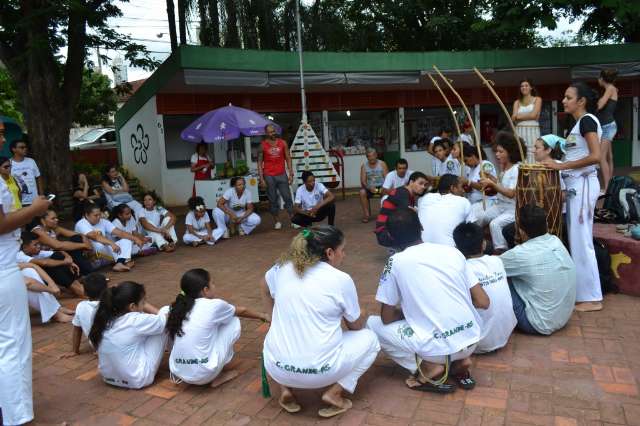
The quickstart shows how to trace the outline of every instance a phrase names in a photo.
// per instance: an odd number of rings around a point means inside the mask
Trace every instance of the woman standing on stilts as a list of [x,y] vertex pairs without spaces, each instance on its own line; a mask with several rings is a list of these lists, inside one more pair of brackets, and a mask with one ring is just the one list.
[[530,80],[525,78],[520,83],[520,97],[514,102],[513,111],[511,118],[516,125],[516,129],[519,136],[525,141],[527,148],[527,157],[526,161],[533,164],[535,161],[533,154],[535,141],[540,137],[540,127],[538,122],[542,105],[542,98],[536,95],[536,91]]
[[[30,222],[33,218],[46,212],[50,203],[42,196],[36,198],[29,207],[15,210],[13,197],[4,180],[0,178],[0,403],[1,417],[4,424],[13,425],[23,424],[33,420],[32,379],[32,345],[27,290],[23,277],[16,263],[16,256],[20,249],[20,227]],[[4,132],[4,124],[0,120],[0,150],[5,143]]]
[[567,138],[565,163],[557,163],[552,158],[542,162],[548,168],[559,170],[566,186],[567,196],[566,202],[567,214],[567,222],[570,250],[575,263],[581,267],[577,269],[576,311],[584,312],[602,310],[602,293],[597,263],[593,243],[593,212],[600,190],[596,167],[600,161],[600,142],[602,135],[602,127],[594,114],[597,107],[595,92],[582,81],[568,87],[562,102],[565,112],[572,115],[576,122]]

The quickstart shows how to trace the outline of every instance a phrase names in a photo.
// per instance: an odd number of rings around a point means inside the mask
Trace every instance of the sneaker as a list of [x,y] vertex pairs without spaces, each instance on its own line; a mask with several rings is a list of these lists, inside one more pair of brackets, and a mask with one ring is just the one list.
[[222,238],[224,239],[228,239],[230,238],[230,234],[229,229],[226,229],[224,233]]
[[245,236],[246,234],[242,228],[240,227],[239,226],[238,231],[239,236]]
[[291,225],[293,229],[297,229],[301,228],[301,226],[294,223],[291,224]]
[[279,221],[275,223],[274,228],[276,230],[280,230],[282,227],[281,221],[280,223]]

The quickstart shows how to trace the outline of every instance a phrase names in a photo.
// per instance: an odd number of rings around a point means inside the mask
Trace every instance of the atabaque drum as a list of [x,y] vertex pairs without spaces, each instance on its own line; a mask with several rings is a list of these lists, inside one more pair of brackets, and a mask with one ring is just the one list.
[[[559,172],[539,164],[519,164],[518,180],[516,190],[516,229],[520,230],[520,221],[519,212],[521,207],[530,204],[534,204],[546,211],[548,232],[562,239],[562,212],[563,200]],[[516,232],[516,241],[520,241],[519,232]]]

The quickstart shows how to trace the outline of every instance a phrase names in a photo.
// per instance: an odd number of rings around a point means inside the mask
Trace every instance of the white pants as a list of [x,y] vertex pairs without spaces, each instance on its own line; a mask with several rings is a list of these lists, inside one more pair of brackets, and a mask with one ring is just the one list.
[[471,204],[471,208],[473,216],[478,220],[479,220],[485,216],[485,212],[495,205],[496,201],[495,198],[491,199],[487,198],[483,208],[483,202],[479,201]]
[[[183,242],[188,245],[190,245],[193,243],[199,243],[203,241],[203,239],[196,235],[186,232],[183,236]],[[206,241],[206,244],[210,245],[214,245],[216,241]],[[217,229],[212,232],[212,235],[215,240],[216,239]],[[205,230],[203,235],[206,235],[207,231]]]
[[[445,364],[446,360],[446,356],[431,356],[428,354],[417,354],[409,338],[404,335],[402,331],[410,327],[406,320],[397,321],[387,325],[383,324],[380,316],[369,316],[367,323],[367,328],[373,331],[377,336],[383,352],[396,363],[414,374],[417,370],[416,354],[421,359],[425,361],[437,364]],[[455,361],[464,359],[470,356],[477,345],[473,345],[450,355],[450,360]]]
[[[247,236],[250,233],[261,223],[261,219],[259,215],[255,213],[251,213],[243,222],[239,223],[241,228]],[[227,228],[227,225],[230,221],[230,217],[226,214],[220,208],[216,208],[213,213],[215,222],[217,227],[216,231],[221,230],[223,235]],[[238,215],[244,214],[244,212],[239,210]]]
[[603,299],[599,274],[593,243],[593,212],[600,190],[599,182],[596,174],[586,177],[578,177],[562,176],[568,192],[575,189],[576,195],[566,195],[566,216],[568,236],[571,254],[576,266],[576,302],[599,301]]
[[[46,323],[57,313],[61,306],[55,297],[50,293],[42,292],[28,291],[28,303],[30,307],[40,312],[42,323]],[[46,285],[35,269],[31,268],[26,268],[21,270],[21,272],[24,277],[33,279],[44,285]]]
[[33,420],[32,379],[32,344],[27,291],[21,271],[16,266],[0,270],[0,405],[4,425],[17,425],[26,423]]
[[[169,243],[162,234],[154,232],[145,231],[146,235],[152,239],[152,243],[156,245],[159,248],[161,248]],[[173,243],[177,243],[178,239],[174,228],[173,226],[169,229],[169,233]],[[159,227],[163,228],[169,223],[170,219],[169,217],[165,217]]]
[[[170,362],[170,369],[172,374],[186,383],[197,385],[202,385],[210,383],[221,373],[225,365],[231,361],[234,355],[234,344],[239,339],[241,332],[241,325],[239,317],[234,317],[227,323],[220,326],[215,337],[215,342],[212,352],[209,356],[209,361],[207,364],[175,365],[173,361],[174,355],[172,351]],[[216,366],[209,369],[209,365]]]
[[508,249],[508,244],[502,233],[502,230],[505,226],[515,222],[515,206],[511,205],[506,206],[499,203],[497,203],[483,211],[481,207],[476,217],[478,225],[485,226],[488,222],[494,248],[495,249]]
[[120,239],[114,243],[120,248],[120,253],[115,253],[111,247],[112,246],[106,245],[95,241],[91,241],[98,258],[105,258],[113,260],[113,263],[119,259],[124,259],[128,260],[131,259],[133,251],[133,242],[129,240],[125,239]]
[[284,363],[276,360],[273,356],[265,352],[265,367],[270,376],[278,383],[288,387],[303,389],[319,389],[337,383],[345,390],[352,394],[355,390],[358,380],[374,362],[380,349],[377,337],[372,331],[364,329],[356,331],[344,331],[342,337],[342,349],[335,363],[325,372],[321,371],[315,374],[298,373],[285,370],[288,366]]

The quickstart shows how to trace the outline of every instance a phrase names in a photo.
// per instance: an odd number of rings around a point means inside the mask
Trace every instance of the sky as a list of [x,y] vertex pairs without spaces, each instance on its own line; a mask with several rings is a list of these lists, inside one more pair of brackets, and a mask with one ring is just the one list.
[[[113,28],[124,34],[128,34],[137,42],[146,46],[155,58],[162,61],[169,56],[170,48],[165,0],[131,0],[131,2],[115,2],[123,12],[123,17],[111,19],[109,23]],[[581,22],[563,18],[558,21],[558,26],[556,30],[550,31],[546,29],[538,30],[541,36],[559,36],[565,31],[577,32]],[[128,67],[127,73],[129,81],[146,78],[152,73],[138,68]],[[189,26],[191,30],[190,35],[190,41],[196,45],[196,25],[192,22]],[[113,74],[108,66],[103,66],[103,72],[113,80]],[[107,51],[106,55],[112,58],[119,52]],[[96,61],[95,52],[92,52],[92,61]],[[310,0],[302,0],[303,4],[309,3]],[[194,17],[190,19],[198,19]]]

